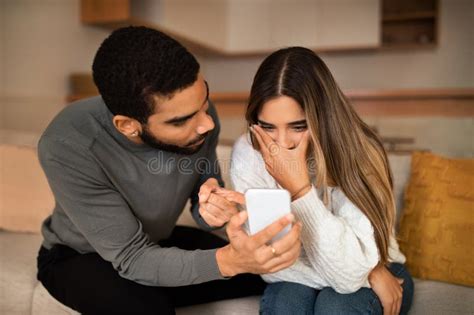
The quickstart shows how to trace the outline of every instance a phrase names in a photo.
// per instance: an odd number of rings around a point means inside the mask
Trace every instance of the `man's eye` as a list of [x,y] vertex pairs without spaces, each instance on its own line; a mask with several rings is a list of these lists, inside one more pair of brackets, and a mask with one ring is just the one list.
[[177,127],[182,126],[187,122],[185,121],[178,121],[180,122],[176,122],[172,123],[172,125]]

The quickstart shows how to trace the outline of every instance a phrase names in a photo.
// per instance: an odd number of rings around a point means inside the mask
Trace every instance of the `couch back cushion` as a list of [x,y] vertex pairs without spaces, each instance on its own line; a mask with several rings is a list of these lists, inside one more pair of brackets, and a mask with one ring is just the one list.
[[9,144],[0,144],[0,151],[0,228],[12,231],[25,232],[38,232],[45,217],[50,214],[54,206],[54,199],[37,157],[36,148],[29,146],[20,146]]
[[407,153],[401,154],[388,154],[389,162],[392,174],[393,184],[393,192],[395,201],[396,209],[396,226],[398,231],[400,219],[403,211],[404,201],[404,194],[405,188],[409,180],[411,167],[411,154]]
[[474,248],[473,243],[474,221],[474,159],[464,160],[448,159],[429,153],[418,152],[413,155],[411,177],[405,193],[405,205],[401,220],[399,237],[401,249],[407,257],[407,265],[413,276],[424,279],[437,280],[465,285],[474,286]]

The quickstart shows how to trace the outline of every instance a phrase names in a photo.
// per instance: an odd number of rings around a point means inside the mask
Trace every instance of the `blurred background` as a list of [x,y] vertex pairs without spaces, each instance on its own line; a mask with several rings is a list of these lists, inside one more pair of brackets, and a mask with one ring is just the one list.
[[95,52],[103,39],[116,27],[131,25],[145,25],[164,31],[178,39],[196,55],[211,89],[211,99],[216,103],[222,123],[221,143],[230,144],[245,130],[244,115],[247,96],[257,67],[266,55],[281,47],[299,45],[314,49],[328,65],[337,81],[362,117],[379,132],[388,150],[402,154],[416,149],[427,150],[450,157],[472,157],[474,150],[474,65],[474,0],[192,0],[0,0],[0,127],[3,142],[18,142],[33,145],[50,120],[71,101],[97,94],[91,78],[91,65]]
[[[361,117],[379,133],[388,152],[394,180],[394,195],[397,205],[397,217],[401,216],[404,197],[411,198],[402,229],[409,261],[412,274],[420,278],[452,282],[447,283],[417,279],[413,314],[473,314],[473,288],[464,286],[472,273],[473,192],[474,122],[474,0],[66,0],[0,0],[0,314],[75,314],[53,299],[36,279],[36,257],[42,238],[39,232],[42,220],[50,214],[55,202],[37,158],[37,140],[55,115],[73,101],[97,95],[91,74],[92,60],[101,42],[118,26],[145,25],[165,32],[177,39],[196,55],[211,90],[211,99],[216,105],[221,121],[220,144],[217,149],[224,177],[229,185],[228,163],[232,144],[245,130],[244,112],[254,74],[264,57],[279,48],[296,45],[311,48],[321,56]],[[426,162],[412,162],[412,152],[417,150],[429,151],[450,158],[472,158],[467,161],[455,161],[427,154]],[[193,225],[189,211],[184,211],[178,224]],[[246,306],[239,303],[237,312],[249,314],[259,308],[257,298],[253,303],[253,311],[244,311]],[[211,308],[200,311],[191,308],[190,313],[214,313]],[[419,244],[428,244],[425,256],[418,250]],[[413,173],[413,190],[407,189]],[[446,268],[448,276],[435,273]]]

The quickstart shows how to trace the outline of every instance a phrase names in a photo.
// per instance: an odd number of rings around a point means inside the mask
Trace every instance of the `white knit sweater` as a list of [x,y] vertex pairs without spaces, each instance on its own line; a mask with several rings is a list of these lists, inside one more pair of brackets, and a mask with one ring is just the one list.
[[[283,281],[300,283],[318,289],[325,287],[331,287],[339,293],[352,293],[363,287],[370,287],[367,276],[380,260],[372,226],[368,219],[345,195],[338,187],[329,187],[330,202],[328,208],[324,205],[317,189],[313,187],[307,194],[292,202],[291,207],[296,219],[303,223],[301,238],[302,242],[302,249],[300,257],[291,267],[272,274],[267,274],[262,276],[266,282],[274,282]],[[248,135],[239,138],[233,149],[230,174],[235,190],[243,193],[250,188],[281,188],[273,178],[266,170],[261,154],[252,148]],[[390,262],[405,263],[405,258],[399,249],[395,237],[391,237],[389,250]]]

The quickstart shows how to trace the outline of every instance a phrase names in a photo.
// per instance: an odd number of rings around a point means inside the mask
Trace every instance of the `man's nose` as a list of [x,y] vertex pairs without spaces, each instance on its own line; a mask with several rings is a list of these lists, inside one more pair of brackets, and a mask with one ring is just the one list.
[[200,134],[204,134],[208,132],[213,129],[214,129],[215,125],[215,124],[211,116],[206,114],[204,114],[202,120],[198,126],[197,129],[197,133]]

